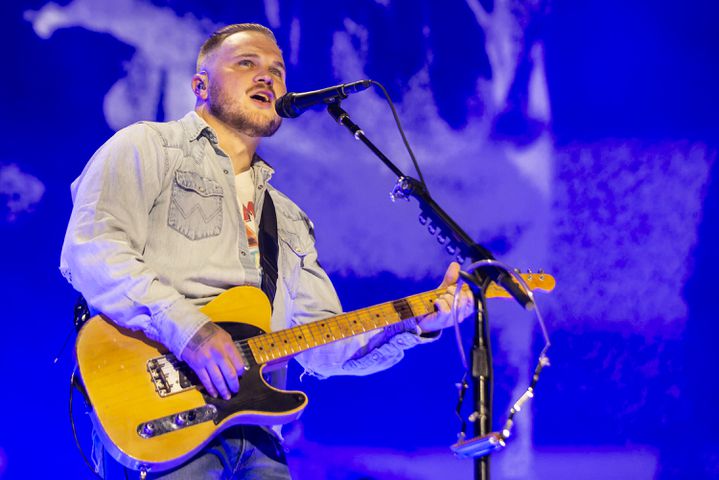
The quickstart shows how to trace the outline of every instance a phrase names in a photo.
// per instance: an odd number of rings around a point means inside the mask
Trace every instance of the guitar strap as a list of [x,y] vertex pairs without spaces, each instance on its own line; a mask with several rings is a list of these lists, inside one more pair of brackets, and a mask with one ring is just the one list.
[[268,189],[266,188],[260,221],[258,239],[260,255],[260,264],[262,268],[261,290],[266,294],[272,306],[277,288],[279,243],[277,229],[277,220],[275,207]]
[[[279,243],[277,227],[276,210],[268,189],[266,188],[260,221],[258,239],[260,254],[260,262],[262,269],[261,289],[268,298],[272,307],[277,288]],[[270,384],[278,388],[285,388],[287,383],[287,368],[280,368],[268,374],[268,380]]]

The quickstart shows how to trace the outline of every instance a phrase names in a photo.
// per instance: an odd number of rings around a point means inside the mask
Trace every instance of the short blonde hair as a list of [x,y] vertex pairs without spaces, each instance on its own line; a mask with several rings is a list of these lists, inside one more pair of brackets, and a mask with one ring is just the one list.
[[199,52],[196,63],[196,71],[198,72],[202,69],[202,65],[208,54],[218,48],[226,38],[236,33],[247,31],[257,32],[263,34],[269,38],[277,45],[277,41],[273,32],[265,26],[254,23],[240,23],[226,26],[219,29],[213,32],[202,45]]

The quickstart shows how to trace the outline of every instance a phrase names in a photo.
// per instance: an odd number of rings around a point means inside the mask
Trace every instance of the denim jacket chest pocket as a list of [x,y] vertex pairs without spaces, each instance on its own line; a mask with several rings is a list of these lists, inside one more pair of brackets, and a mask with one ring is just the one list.
[[305,258],[314,247],[314,242],[303,219],[290,219],[286,218],[282,224],[278,224],[278,234],[280,245],[279,269],[286,288],[291,298],[294,299],[297,294],[300,278],[301,271],[304,265]]
[[223,221],[223,188],[219,183],[209,178],[204,177],[195,172],[177,170],[174,175],[168,217],[168,225],[175,230],[191,240],[196,240],[219,235],[222,229]]

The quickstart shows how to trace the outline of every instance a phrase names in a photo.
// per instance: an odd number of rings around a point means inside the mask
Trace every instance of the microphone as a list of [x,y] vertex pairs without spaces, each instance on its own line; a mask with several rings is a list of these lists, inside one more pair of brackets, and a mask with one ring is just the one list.
[[347,98],[351,94],[356,93],[371,87],[372,80],[362,80],[353,82],[334,86],[318,90],[301,93],[287,93],[276,101],[275,106],[275,110],[280,117],[287,118],[295,118],[310,108],[320,104],[327,104]]

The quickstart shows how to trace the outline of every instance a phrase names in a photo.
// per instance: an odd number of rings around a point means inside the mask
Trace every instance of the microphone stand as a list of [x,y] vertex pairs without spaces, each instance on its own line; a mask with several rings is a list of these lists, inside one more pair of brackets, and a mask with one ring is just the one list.
[[[461,265],[467,258],[473,262],[481,260],[494,260],[493,255],[485,248],[474,241],[431,197],[422,183],[406,175],[367,138],[363,130],[351,120],[348,113],[340,107],[340,98],[328,104],[327,111],[340,125],[346,127],[355,138],[367,146],[399,179],[391,194],[391,199],[415,197],[419,203],[421,213],[419,219],[445,248],[448,253],[457,259]],[[491,435],[492,413],[491,387],[493,380],[493,373],[491,352],[489,348],[489,330],[486,309],[482,308],[477,315],[472,358],[472,374],[474,386],[475,415],[474,420],[475,433],[479,438]],[[496,267],[490,267],[474,273],[476,284],[486,288],[492,280],[504,288],[526,309],[531,309],[534,305],[530,297],[513,281],[508,273]],[[491,450],[482,454],[481,458],[475,458],[475,479],[489,480],[489,455]]]

